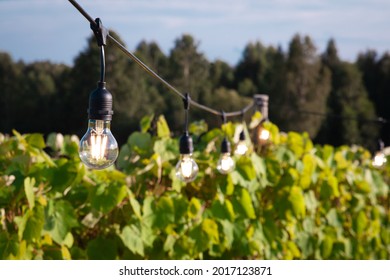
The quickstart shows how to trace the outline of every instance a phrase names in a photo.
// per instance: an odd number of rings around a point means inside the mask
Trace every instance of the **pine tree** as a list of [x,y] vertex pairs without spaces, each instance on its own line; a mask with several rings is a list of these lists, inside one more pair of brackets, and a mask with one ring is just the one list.
[[[363,74],[363,80],[368,92],[370,100],[374,103],[376,110],[378,116],[390,120],[390,112],[388,109],[390,106],[390,53],[384,53],[380,58],[374,50],[370,50],[365,53],[359,55],[357,63],[360,70]],[[390,145],[390,123],[382,124],[379,138],[383,140],[387,146]]]
[[286,84],[284,91],[281,95],[279,112],[284,118],[280,124],[282,129],[288,131],[293,130],[302,132],[307,131],[311,137],[315,137],[320,129],[322,119],[307,115],[306,112],[325,112],[326,108],[326,101],[330,91],[331,86],[330,81],[330,74],[327,68],[324,67],[316,53],[316,48],[309,37],[302,38],[297,34],[290,43],[289,50],[287,58],[285,74]]
[[[212,99],[211,90],[211,83],[209,79],[209,73],[210,65],[206,58],[198,49],[199,45],[192,36],[186,34],[179,38],[175,42],[174,48],[171,50],[169,58],[169,70],[168,81],[183,93],[188,92],[191,98],[205,105],[210,104]],[[182,126],[182,120],[184,112],[182,101],[180,99],[168,94],[166,99],[167,109],[170,112],[166,112],[167,118],[175,130],[180,130]],[[204,115],[204,112],[200,112],[195,110],[191,110],[191,113],[195,119],[209,117]]]
[[377,134],[377,126],[371,122],[364,121],[375,118],[375,110],[373,104],[368,98],[367,92],[362,81],[362,76],[356,65],[347,62],[343,62],[339,59],[334,41],[330,40],[326,51],[322,58],[324,63],[330,70],[332,74],[332,90],[328,100],[328,116],[317,139],[320,143],[326,143],[338,146],[344,144],[358,144],[363,145],[368,148],[374,148]]

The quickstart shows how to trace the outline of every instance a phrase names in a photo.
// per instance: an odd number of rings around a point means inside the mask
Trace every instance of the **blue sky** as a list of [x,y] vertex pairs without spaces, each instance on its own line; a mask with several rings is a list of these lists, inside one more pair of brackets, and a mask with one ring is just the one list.
[[[167,55],[175,40],[184,33],[192,34],[199,43],[199,50],[204,53],[209,60],[221,59],[233,65],[238,62],[247,43],[259,41],[266,45],[280,45],[286,50],[289,42],[295,33],[308,35],[313,39],[319,53],[323,51],[329,38],[335,38],[340,57],[353,62],[358,53],[371,49],[377,50],[379,54],[390,50],[390,0],[384,0],[201,0],[78,0],[79,4],[94,18],[99,16],[106,27],[117,31],[131,51],[142,40],[155,41]],[[67,0],[0,0],[0,51],[9,52],[15,60],[22,59],[27,62],[43,60],[72,64],[74,59],[86,46],[86,38],[91,35],[88,23]]]

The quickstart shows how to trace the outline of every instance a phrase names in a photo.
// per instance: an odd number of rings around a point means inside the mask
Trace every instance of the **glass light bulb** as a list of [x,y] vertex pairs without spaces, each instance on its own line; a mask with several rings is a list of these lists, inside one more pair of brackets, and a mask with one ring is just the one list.
[[195,179],[197,175],[199,170],[198,166],[192,157],[192,154],[182,154],[180,155],[180,159],[178,162],[176,166],[176,175],[181,181],[186,182],[191,182]]
[[270,132],[266,129],[265,128],[261,128],[260,127],[258,136],[259,140],[264,141],[264,142],[269,140],[270,136]]
[[230,154],[231,153],[222,153],[218,161],[217,166],[217,170],[222,174],[226,174],[232,171],[233,171],[234,167],[235,167],[235,163]]
[[118,155],[118,145],[116,140],[112,134],[110,128],[110,121],[97,120],[90,119],[87,132],[82,138],[80,142],[79,154],[80,158],[84,164],[91,168],[96,169],[103,169],[108,167],[114,163]]
[[245,155],[248,150],[248,148],[246,144],[246,141],[244,140],[240,140],[237,144],[235,151],[235,154],[238,155]]
[[387,161],[385,154],[382,152],[377,152],[373,159],[372,163],[374,167],[382,167]]

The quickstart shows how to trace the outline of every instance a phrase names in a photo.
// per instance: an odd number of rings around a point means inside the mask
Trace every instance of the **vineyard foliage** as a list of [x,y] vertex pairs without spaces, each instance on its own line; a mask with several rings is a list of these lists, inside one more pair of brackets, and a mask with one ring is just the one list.
[[[190,127],[195,146],[194,156],[200,169],[197,179],[188,185],[175,179],[175,167],[179,154],[177,137],[173,137],[163,116],[158,117],[156,126],[152,125],[153,116],[141,120],[141,130],[130,135],[126,144],[121,149],[116,168],[100,171],[88,170],[80,161],[78,155],[78,141],[75,137],[51,134],[46,140],[39,134],[0,136],[0,259],[390,259],[389,164],[381,171],[372,167],[370,152],[360,147],[348,147],[314,146],[307,134],[280,133],[275,125],[266,123],[271,132],[272,142],[262,147],[251,147],[249,154],[241,157],[235,156],[236,170],[229,175],[220,175],[216,170],[220,143],[225,133],[234,143],[242,124],[227,123],[220,129],[208,130],[204,122],[193,123]],[[248,138],[259,117],[255,115],[249,127],[244,127]]]

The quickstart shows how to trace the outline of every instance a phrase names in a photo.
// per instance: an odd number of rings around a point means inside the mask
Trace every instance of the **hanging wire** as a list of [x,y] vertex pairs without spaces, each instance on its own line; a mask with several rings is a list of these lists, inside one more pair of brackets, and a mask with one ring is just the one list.
[[188,129],[189,115],[188,117],[189,113],[189,109],[190,101],[191,100],[189,94],[187,93],[186,92],[185,97],[183,100],[183,103],[185,111],[185,119],[184,132],[187,133],[188,133]]
[[[114,44],[117,47],[128,57],[136,63],[145,71],[154,78],[158,80],[162,83],[178,96],[183,99],[185,99],[185,95],[178,90],[176,88],[166,81],[140,60],[139,58],[129,51],[117,40],[108,33],[107,36]],[[74,0],[68,0],[86,19],[90,22],[91,26],[97,27],[97,24],[93,18]],[[190,99],[189,102],[192,105],[197,108],[218,116],[222,116],[221,112]],[[246,112],[255,106],[253,99],[246,107],[239,111],[228,112],[224,113],[226,117],[234,117],[239,116]]]
[[104,46],[101,46],[100,49],[101,54],[100,59],[101,59],[100,62],[101,67],[100,78],[100,82],[105,82],[105,57]]
[[370,122],[382,124],[386,124],[390,121],[381,117],[380,117],[373,119],[360,118],[352,117],[347,117],[335,114],[327,113],[316,112],[310,111],[298,111],[298,113],[305,114],[313,115],[315,116],[322,117],[326,118],[327,117],[335,118],[343,120],[357,121],[364,122]]
[[223,124],[226,124],[227,118],[226,113],[223,111],[221,111],[220,114],[222,121]]

